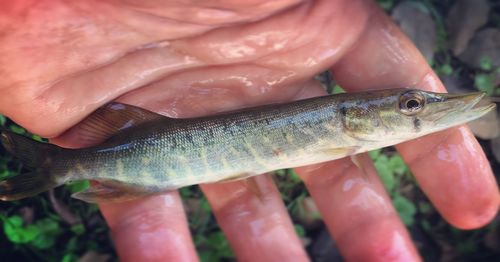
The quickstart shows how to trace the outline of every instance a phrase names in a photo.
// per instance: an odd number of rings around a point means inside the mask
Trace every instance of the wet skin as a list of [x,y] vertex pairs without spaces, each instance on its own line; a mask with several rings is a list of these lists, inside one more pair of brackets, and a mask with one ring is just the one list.
[[[187,2],[159,3],[155,1],[132,1],[117,3],[105,1],[69,3],[54,1],[1,1],[0,15],[0,111],[32,132],[52,138],[53,143],[70,147],[81,147],[75,132],[63,133],[100,106],[114,100],[142,107],[172,117],[198,116],[245,107],[322,95],[324,91],[311,78],[317,73],[330,68],[338,82],[349,91],[365,89],[410,86],[440,92],[445,88],[415,48],[371,1],[262,1],[203,1],[197,5]],[[368,157],[362,156],[360,161],[368,173],[368,178],[348,159],[297,169],[317,204],[328,227],[346,260],[379,261],[406,261],[420,259],[380,182]],[[466,230],[487,224],[497,212],[500,200],[497,186],[484,154],[467,127],[458,127],[396,146],[423,189],[443,216],[453,225]],[[261,201],[242,181],[201,186],[209,201],[239,260],[304,261],[308,259],[295,233],[288,214],[270,177],[264,175],[257,178],[265,201]],[[123,261],[197,260],[178,193],[174,192],[127,203],[100,205],[113,233],[117,251]]]

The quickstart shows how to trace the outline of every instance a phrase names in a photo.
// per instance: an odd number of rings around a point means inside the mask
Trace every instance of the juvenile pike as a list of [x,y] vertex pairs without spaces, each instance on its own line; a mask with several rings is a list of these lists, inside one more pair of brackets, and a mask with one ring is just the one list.
[[40,143],[8,131],[2,131],[0,138],[2,144],[8,152],[22,160],[24,166],[34,171],[12,177],[0,182],[0,199],[13,200],[32,196],[70,181],[87,179],[100,181],[98,185],[73,196],[86,201],[124,200],[144,195],[149,195],[195,184],[235,180],[279,169],[307,165],[340,158],[374,149],[392,145],[461,124],[479,117],[495,108],[495,104],[477,105],[485,94],[475,93],[460,95],[441,94],[407,89],[395,89],[360,93],[354,93],[326,96],[283,104],[258,107],[212,116],[184,119],[172,119],[129,105],[113,103],[99,109],[82,122],[79,137],[90,141],[107,141],[97,146],[80,149],[67,149],[44,143]]

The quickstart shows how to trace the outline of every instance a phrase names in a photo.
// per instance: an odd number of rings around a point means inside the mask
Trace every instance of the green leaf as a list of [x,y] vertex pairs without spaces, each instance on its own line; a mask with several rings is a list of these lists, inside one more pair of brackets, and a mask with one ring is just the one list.
[[47,235],[40,234],[42,235],[38,235],[31,243],[31,245],[38,249],[48,249],[54,246],[55,241],[54,237]]
[[74,193],[82,191],[88,189],[90,186],[90,182],[86,180],[81,180],[83,181],[74,181],[66,183],[66,187],[68,188],[71,193]]
[[345,90],[339,85],[337,84],[333,87],[332,94],[336,94],[345,93]]
[[0,125],[3,126],[5,125],[6,121],[5,115],[4,117],[1,113],[0,115]]
[[427,202],[421,201],[423,202],[419,202],[418,206],[421,213],[428,214],[428,213],[432,212],[433,209],[431,205]]
[[375,160],[374,164],[378,174],[385,187],[388,192],[392,192],[394,188],[396,183],[393,172],[390,168],[389,164],[389,160],[387,156],[382,154]]
[[299,224],[294,224],[295,231],[298,236],[300,237],[304,237],[306,234],[306,232],[303,226]]
[[391,192],[394,190],[396,182],[392,171],[390,170],[388,166],[384,165],[382,166],[376,166],[377,168],[378,173],[381,180],[384,185],[385,189],[389,192]]
[[23,221],[21,217],[16,215],[6,218],[3,225],[5,234],[9,240],[13,243],[19,244],[28,243],[34,240],[40,233],[39,229],[33,225],[29,225],[25,227],[23,225]]
[[396,195],[392,200],[395,208],[398,212],[403,223],[408,226],[412,226],[414,223],[414,217],[416,213],[416,208],[414,204],[409,200],[405,197],[400,195]]
[[487,71],[491,70],[493,66],[492,67],[492,62],[491,58],[487,57],[481,57],[480,60],[479,65],[480,63],[480,68],[486,71]]
[[368,152],[368,153],[372,160],[376,160],[378,158],[382,151],[382,149],[377,149],[373,150]]
[[430,67],[434,67],[435,61],[431,56],[427,61]]
[[191,196],[192,194],[190,187],[182,187],[184,188],[180,188],[179,191],[182,198],[185,199]]
[[56,238],[61,232],[58,222],[50,218],[46,218],[40,220],[35,223],[36,227],[40,230],[40,234],[33,240],[31,244],[35,247],[39,249],[46,249],[50,248],[54,245]]
[[43,233],[52,234],[58,233],[60,228],[59,227],[59,223],[53,219],[49,218],[47,218],[39,220],[35,223],[37,226]]
[[67,242],[66,247],[66,251],[70,253],[73,252],[78,249],[79,245],[78,241],[78,237],[76,236],[74,236]]
[[218,258],[212,253],[214,252],[208,251],[199,251],[198,254],[199,252],[200,261],[203,262],[217,262],[218,260]]
[[295,169],[288,169],[287,171],[290,179],[294,184],[301,183],[302,181],[298,175],[294,170]]
[[66,254],[65,254],[61,260],[61,262],[74,262],[78,261],[78,257],[74,254],[70,253]]
[[232,251],[226,238],[222,232],[218,231],[209,235],[207,243],[215,252],[219,258],[230,258],[234,257],[234,255]]
[[474,82],[477,89],[481,91],[485,92],[489,95],[491,95],[494,93],[495,89],[493,78],[491,75],[487,74],[478,74],[475,76],[475,80]]
[[99,206],[97,204],[93,203],[94,204],[89,204],[88,207],[87,212],[90,214],[94,213],[99,212]]
[[83,224],[79,223],[77,224],[75,224],[71,226],[71,231],[77,235],[83,235],[81,234],[85,233],[85,226]]
[[22,135],[26,134],[26,130],[23,128],[16,125],[10,125],[9,128],[12,132]]
[[205,197],[202,197],[200,200],[200,208],[206,212],[211,212],[211,207],[209,203]]
[[207,240],[205,236],[200,234],[195,234],[193,237],[193,242],[194,242],[196,246],[200,246],[206,243]]
[[43,138],[37,135],[32,135],[31,138],[36,141],[41,142],[47,142],[46,139]]
[[22,227],[23,221],[21,217],[17,216],[11,216],[5,220],[3,225],[5,234],[10,241],[14,243],[21,243],[25,242],[20,235],[19,232]]
[[403,160],[400,155],[395,155],[391,157],[390,158],[388,162],[389,168],[395,173],[399,174],[403,174],[407,172],[408,170],[408,168]]
[[275,175],[282,176],[286,175],[286,169],[279,169],[281,170],[277,170],[273,173],[275,173]]
[[387,155],[386,154],[382,154],[382,153],[377,157],[376,161],[382,164],[382,163],[386,165],[388,164],[389,159]]
[[377,0],[378,3],[380,7],[381,7],[385,10],[391,10],[393,8],[394,4],[395,1],[393,0]]
[[454,70],[452,66],[449,64],[444,64],[442,65],[436,69],[437,74],[440,75],[444,76],[448,76],[452,74]]
[[3,179],[9,177],[11,174],[9,170],[5,169],[4,170],[0,170],[0,179]]

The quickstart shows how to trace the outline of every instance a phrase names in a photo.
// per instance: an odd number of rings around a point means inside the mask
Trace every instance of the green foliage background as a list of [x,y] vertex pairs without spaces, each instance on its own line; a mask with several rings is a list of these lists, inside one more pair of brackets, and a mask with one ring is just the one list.
[[[88,182],[78,182],[61,187],[50,193],[44,193],[37,197],[15,202],[0,202],[0,221],[2,229],[0,235],[0,261],[8,261],[7,258],[14,258],[19,261],[76,261],[90,251],[108,255],[108,261],[115,261],[116,257],[107,227],[96,205],[92,205],[70,198],[71,193],[79,191],[89,186]],[[408,228],[421,253],[427,261],[445,260],[448,256],[463,261],[483,261],[493,259],[500,261],[499,240],[500,231],[498,219],[483,229],[468,231],[457,230],[449,225],[443,220],[420,190],[410,172],[401,158],[392,148],[370,152],[381,179],[403,221]],[[190,187],[179,190],[187,208],[190,227],[202,261],[234,261],[234,256],[223,234],[217,224],[207,201],[197,187]],[[314,260],[315,255],[311,248],[320,233],[325,230],[319,214],[309,206],[309,196],[303,184],[293,170],[279,170],[274,176],[285,203],[290,213],[297,232],[307,245],[308,250]],[[481,70],[473,70],[456,60],[445,47],[447,33],[443,23],[443,15],[451,2],[423,0],[418,2],[433,14],[433,18],[437,22],[438,44],[435,61],[430,61],[437,73],[442,76],[450,75],[459,70],[464,71],[472,76],[476,88],[492,95],[500,94],[500,90],[493,82],[494,74],[500,72],[500,68],[493,68],[487,57],[481,60]],[[0,148],[0,180],[21,172],[22,166]],[[40,137],[29,134],[22,128],[0,115],[0,125],[21,134],[27,135],[41,141]],[[394,0],[378,0],[382,7],[389,10],[400,1]],[[328,81],[329,92],[340,92],[342,88]],[[500,169],[498,163],[491,162],[498,176]],[[493,17],[500,17],[500,12],[498,6]],[[492,156],[487,146],[485,147],[488,156]]]

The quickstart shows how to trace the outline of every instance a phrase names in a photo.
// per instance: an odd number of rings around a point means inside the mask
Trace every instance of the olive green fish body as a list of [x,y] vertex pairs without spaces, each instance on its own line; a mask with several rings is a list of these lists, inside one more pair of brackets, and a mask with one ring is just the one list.
[[[69,181],[87,179],[100,181],[104,185],[83,193],[77,197],[89,201],[96,199],[122,199],[125,191],[133,195],[146,195],[196,184],[239,179],[275,170],[323,162],[374,149],[392,145],[473,120],[493,109],[495,105],[476,106],[484,94],[451,95],[404,89],[395,89],[371,92],[325,96],[283,104],[262,106],[213,116],[185,119],[174,119],[165,117],[131,106],[116,104],[97,111],[87,119],[89,137],[99,137],[98,133],[117,132],[102,144],[84,149],[64,149],[48,144],[41,144],[8,132],[2,132],[1,141],[5,148],[33,169],[32,173],[24,174],[0,182],[0,198],[7,200],[17,199],[33,195]],[[138,119],[138,125],[131,125],[127,117]],[[95,122],[104,118],[108,121]]]
[[67,178],[78,179],[92,179],[115,180],[154,191],[161,191],[194,184],[213,182],[259,174],[278,169],[321,162],[354,153],[353,151],[339,150],[337,154],[334,149],[349,146],[349,139],[343,136],[341,123],[338,118],[339,111],[333,96],[307,101],[300,101],[290,105],[278,105],[253,109],[232,114],[225,114],[217,116],[191,119],[162,119],[125,130],[102,145],[82,150],[76,150],[60,158],[66,167],[59,167],[68,170]]

